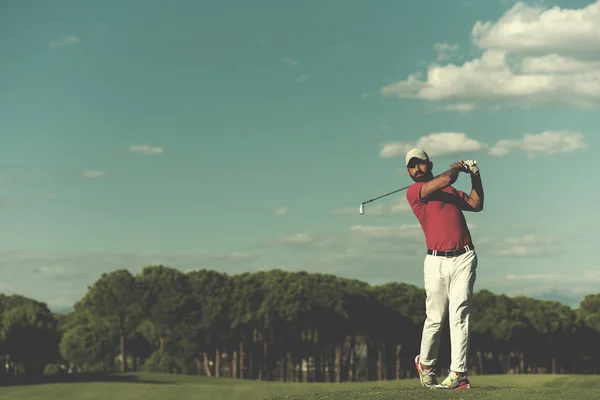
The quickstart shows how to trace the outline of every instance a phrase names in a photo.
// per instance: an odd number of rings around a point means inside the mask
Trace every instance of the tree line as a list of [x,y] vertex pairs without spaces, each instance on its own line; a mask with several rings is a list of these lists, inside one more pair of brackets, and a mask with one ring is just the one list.
[[[53,314],[45,303],[17,295],[0,295],[0,381],[35,380],[49,374],[92,372],[144,371],[192,374],[239,379],[275,380],[291,382],[334,382],[415,378],[413,359],[419,350],[422,327],[425,317],[425,291],[415,285],[392,283],[374,286],[358,280],[347,279],[328,274],[274,270],[232,275],[205,269],[184,273],[177,269],[158,265],[145,267],[135,275],[124,269],[102,274],[75,305],[72,313]],[[589,294],[575,310],[556,301],[539,300],[523,296],[513,297],[481,290],[475,292],[470,326],[472,334],[469,359],[470,374],[527,373],[596,373],[600,367],[600,318],[600,294]],[[446,325],[441,348],[439,370],[449,367],[449,331]]]

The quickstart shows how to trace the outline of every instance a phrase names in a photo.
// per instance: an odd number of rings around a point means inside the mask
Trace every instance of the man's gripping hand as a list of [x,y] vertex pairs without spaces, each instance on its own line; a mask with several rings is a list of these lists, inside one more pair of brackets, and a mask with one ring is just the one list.
[[465,165],[463,160],[462,160],[460,161],[459,161],[452,163],[450,167],[452,170],[456,170],[460,172],[463,172],[468,173],[469,171],[468,167]]
[[469,173],[476,175],[479,173],[479,168],[477,164],[477,161],[473,160],[465,160],[467,161],[463,161],[463,164]]

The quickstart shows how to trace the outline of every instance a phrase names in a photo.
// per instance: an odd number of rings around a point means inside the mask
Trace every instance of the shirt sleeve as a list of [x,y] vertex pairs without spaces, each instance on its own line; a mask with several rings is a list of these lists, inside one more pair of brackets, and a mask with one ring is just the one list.
[[461,190],[455,189],[454,187],[452,188],[454,192],[458,197],[462,199],[465,194],[465,192]]
[[412,205],[419,203],[422,203],[423,201],[420,195],[421,188],[424,183],[425,182],[417,182],[409,187],[406,193],[406,197],[409,204]]

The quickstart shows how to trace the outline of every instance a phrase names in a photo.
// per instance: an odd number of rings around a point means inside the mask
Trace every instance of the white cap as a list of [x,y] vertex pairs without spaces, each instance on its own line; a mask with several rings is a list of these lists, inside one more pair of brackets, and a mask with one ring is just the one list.
[[428,155],[427,154],[424,150],[418,148],[414,148],[410,150],[409,150],[406,155],[405,160],[406,165],[408,166],[409,162],[412,158],[416,158],[424,161],[428,161],[429,159]]

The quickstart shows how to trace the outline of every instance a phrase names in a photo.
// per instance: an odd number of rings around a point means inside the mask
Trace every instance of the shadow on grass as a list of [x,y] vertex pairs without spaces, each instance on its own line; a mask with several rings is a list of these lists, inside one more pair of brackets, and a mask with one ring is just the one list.
[[473,385],[472,384],[471,389],[482,389],[488,391],[497,391],[509,389],[519,389],[519,387],[515,386],[511,386],[503,385],[499,386],[483,385]]
[[93,373],[70,374],[60,374],[40,377],[35,379],[24,377],[19,377],[8,380],[5,382],[0,383],[0,387],[35,385],[45,384],[68,383],[104,382],[113,383],[133,383],[156,384],[176,384],[173,382],[169,382],[146,379],[141,378],[134,374],[116,374]]

